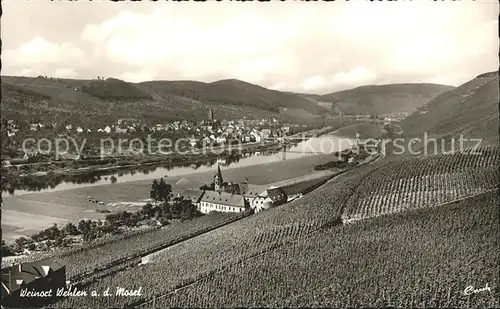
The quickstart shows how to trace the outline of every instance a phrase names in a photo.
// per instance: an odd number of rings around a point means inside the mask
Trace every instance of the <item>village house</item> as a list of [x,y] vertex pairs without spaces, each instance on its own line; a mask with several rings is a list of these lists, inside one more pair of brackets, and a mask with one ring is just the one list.
[[201,199],[200,204],[200,212],[204,213],[208,213],[213,211],[224,212],[243,212],[248,209],[249,209],[249,205],[244,196],[236,194],[231,194],[226,192],[218,191],[205,191]]
[[221,166],[226,166],[227,164],[227,159],[225,158],[218,158],[217,160],[217,164]]
[[267,138],[271,137],[271,130],[269,129],[262,129],[260,133],[262,139],[269,139]]
[[[2,285],[2,291],[1,295],[2,303],[2,307],[21,308],[25,308],[38,307],[42,304],[47,303],[55,299],[57,289],[65,287],[69,282],[66,281],[66,263],[62,260],[50,258],[29,263],[24,263],[1,269],[2,275],[1,281]],[[27,290],[32,291],[45,291],[52,290],[52,297],[22,297],[20,294],[21,290]]]
[[33,149],[26,150],[23,157],[23,160],[27,160],[31,157],[34,157],[38,155],[38,151],[37,150],[33,148]]
[[225,137],[221,135],[222,136],[217,136],[216,138],[216,142],[219,144],[225,144],[227,141],[226,137]]
[[210,145],[212,142],[213,141],[209,138],[211,137],[206,136],[202,139],[202,143],[206,145]]
[[115,132],[118,134],[123,134],[127,133],[127,128],[122,128],[118,126],[115,127]]
[[267,191],[263,191],[257,196],[250,200],[250,208],[255,212],[253,213],[257,213],[263,210],[268,209],[272,207],[272,201],[268,198]]
[[156,124],[153,129],[153,130],[157,132],[160,131],[164,131],[165,129],[165,127],[161,124]]
[[190,200],[197,208],[201,213],[201,210],[200,203],[205,192],[206,191],[191,189],[185,189],[178,194],[178,197],[182,197],[183,199]]
[[243,186],[244,190],[244,191],[239,194],[241,194],[249,201],[251,206],[253,204],[255,199],[264,194],[267,190],[267,186],[258,185],[248,184],[248,182],[245,182],[246,186]]
[[40,128],[40,123],[34,123],[30,124],[30,131],[36,131],[40,129],[41,127]]

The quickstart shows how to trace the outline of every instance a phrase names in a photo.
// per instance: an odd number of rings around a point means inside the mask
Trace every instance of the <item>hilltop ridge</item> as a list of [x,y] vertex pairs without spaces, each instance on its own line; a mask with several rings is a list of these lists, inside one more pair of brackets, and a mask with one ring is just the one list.
[[421,135],[425,132],[436,137],[449,139],[453,138],[458,139],[460,134],[466,138],[471,138],[482,139],[485,144],[493,144],[498,145],[499,141],[499,136],[498,132],[499,124],[499,110],[498,103],[500,99],[499,82],[498,72],[489,72],[480,75],[450,91],[440,94],[402,121],[402,127],[406,136],[416,136]]
[[320,96],[316,99],[320,101],[329,102],[333,103],[333,109],[337,112],[341,112],[345,114],[379,114],[405,112],[412,112],[438,95],[454,89],[454,86],[426,83],[401,83],[399,84],[375,85],[366,85],[347,90],[340,91]]
[[[376,112],[397,112],[409,105],[408,99],[417,101],[423,104],[434,95],[448,89],[448,86],[421,84],[409,84],[413,86],[397,90],[401,100],[392,99],[392,103],[381,109],[371,103],[358,104],[369,94],[377,97],[386,98],[386,88],[402,88],[396,85],[360,87],[326,96],[288,92],[273,90],[237,79],[224,79],[208,83],[189,80],[167,81],[161,80],[132,83],[113,78],[88,80],[59,78],[2,76],[2,91],[3,97],[2,114],[20,117],[61,117],[78,121],[82,116],[90,116],[95,121],[101,121],[105,119],[126,117],[132,114],[152,121],[185,119],[197,121],[205,119],[210,107],[220,118],[233,119],[245,117],[250,118],[273,117],[301,124],[313,124],[341,110],[344,105],[349,106],[349,111],[364,114]],[[350,97],[354,103],[336,102],[336,109],[332,110],[328,104],[324,104],[327,97],[332,95]]]

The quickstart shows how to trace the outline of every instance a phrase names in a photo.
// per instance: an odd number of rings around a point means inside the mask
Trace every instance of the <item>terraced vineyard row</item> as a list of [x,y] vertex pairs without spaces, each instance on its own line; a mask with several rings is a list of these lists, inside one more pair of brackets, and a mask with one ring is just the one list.
[[[319,230],[340,224],[340,215],[348,197],[364,177],[376,167],[367,165],[338,176],[344,182],[340,183],[334,182],[326,184],[322,187],[289,204],[273,208],[246,218],[178,244],[150,257],[148,264],[122,271],[93,283],[85,288],[89,290],[104,290],[108,287],[124,287],[131,289],[142,286],[145,299],[157,294],[165,294],[178,288],[190,284],[227,268],[228,266],[238,264],[254,256],[258,256],[304,237],[317,233]],[[63,300],[55,305],[59,307],[90,307],[120,307],[137,303],[143,298],[131,297],[71,297]]]
[[[327,256],[319,260],[303,258],[296,267],[304,267],[303,263],[325,270],[322,263],[346,263],[346,269],[351,269],[349,252],[345,255],[337,253],[346,250],[346,237],[356,244],[356,240],[344,233],[336,242],[330,243],[323,240],[323,231],[333,230],[328,236],[334,238],[339,237],[334,231],[358,231],[358,236],[372,241],[378,252],[390,244],[391,239],[380,240],[384,231],[390,230],[391,224],[376,233],[368,233],[371,226],[366,224],[340,228],[341,216],[353,210],[357,210],[358,202],[375,195],[390,194],[392,189],[410,193],[418,189],[416,179],[425,179],[419,185],[444,190],[443,175],[447,172],[458,171],[467,175],[467,169],[456,166],[461,163],[473,170],[491,170],[496,162],[494,158],[464,159],[456,161],[456,157],[435,157],[392,162],[379,161],[372,165],[365,165],[341,175],[334,180],[296,201],[246,218],[168,248],[151,256],[147,264],[118,272],[91,283],[85,288],[89,290],[104,290],[109,287],[124,287],[128,289],[143,287],[143,297],[89,297],[67,298],[56,304],[56,307],[118,307],[139,305],[155,296],[182,297],[182,293],[204,282],[208,284],[221,273],[229,272],[229,277],[236,268],[246,272],[245,263],[276,255],[278,251],[296,247],[298,243],[304,242],[300,247],[311,245],[310,254],[314,255],[317,241],[322,240],[321,248]],[[264,288],[257,289],[258,294],[252,294],[251,299],[265,300],[273,295],[281,295],[279,299],[288,299],[289,304],[299,303],[308,297],[299,293],[287,294],[285,287],[266,297],[266,290],[273,284],[261,278],[259,282],[267,282]],[[292,277],[302,275],[313,284],[315,277],[291,268],[287,270]],[[338,275],[330,272],[330,281],[346,278],[349,274],[341,271]],[[249,296],[244,294],[241,298],[242,306],[258,306],[263,303],[244,302]],[[368,255],[361,266],[370,268],[370,251],[357,250]],[[333,292],[319,289],[310,292],[319,296]],[[423,233],[424,228],[410,225],[410,231]],[[306,250],[286,256],[309,255]],[[203,291],[218,291],[217,287],[211,286]],[[382,222],[390,222],[389,217],[376,219]],[[228,286],[229,291],[223,292],[226,298],[233,292]],[[277,278],[275,282],[286,282],[286,278]],[[177,296],[166,296],[178,289]],[[498,175],[489,180],[485,179],[484,183],[498,179]],[[267,306],[273,305],[275,300],[269,299]],[[395,249],[396,245],[391,255],[400,256]],[[245,289],[250,290],[251,284],[245,284]],[[257,268],[252,263],[249,272]],[[285,264],[293,265],[293,261],[287,260]],[[379,273],[380,278],[388,277],[383,273]],[[453,162],[453,169],[445,162]],[[385,255],[381,263],[390,258]],[[449,181],[455,185],[463,182]],[[467,181],[475,181],[472,175]],[[411,256],[409,251],[402,256]],[[399,268],[404,270],[403,265],[397,264]],[[269,266],[266,271],[271,271],[273,266]],[[216,292],[213,297],[222,297]],[[187,307],[189,303],[177,305]],[[410,246],[414,251],[419,247]],[[494,155],[498,158],[498,153],[492,151]],[[198,298],[193,293],[189,297]],[[376,211],[383,212],[380,206]],[[377,293],[376,297],[385,298]],[[364,230],[367,234],[360,235]],[[470,186],[462,189],[469,190]],[[413,274],[417,278],[421,275]]]
[[97,270],[105,271],[109,267],[123,263],[177,242],[199,234],[241,218],[242,214],[231,214],[216,213],[203,216],[187,222],[179,223],[174,223],[170,225],[144,233],[139,233],[111,242],[104,242],[100,245],[71,251],[62,253],[59,256],[67,261],[67,275],[70,280],[74,281],[90,275]]
[[[499,201],[497,192],[489,193],[438,208],[420,210],[367,220],[361,225],[342,225],[304,238],[292,244],[280,247],[276,250],[232,266],[171,294],[151,299],[139,308],[152,308],[187,307],[191,308],[214,307],[224,308],[245,307],[393,307],[401,308],[418,307],[499,308],[498,296],[500,289],[494,285],[499,279],[499,236],[497,206]],[[470,285],[480,289],[488,284],[493,290],[469,295],[464,294],[465,288]]]
[[469,150],[460,153],[444,154],[420,158],[414,158],[401,161],[392,162],[385,167],[367,176],[364,182],[366,185],[359,186],[352,198],[350,199],[342,218],[345,223],[370,217],[394,213],[410,209],[440,205],[496,189],[499,184],[499,177],[498,167],[500,163],[500,153],[497,147],[484,147],[476,150],[479,154],[474,154]]

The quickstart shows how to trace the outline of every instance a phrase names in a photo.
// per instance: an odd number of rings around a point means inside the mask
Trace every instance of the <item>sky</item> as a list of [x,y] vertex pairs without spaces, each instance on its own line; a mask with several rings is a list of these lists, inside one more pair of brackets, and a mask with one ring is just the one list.
[[203,3],[143,2],[36,1],[2,0],[3,14],[1,22],[2,50],[2,75],[29,76],[45,75],[54,77],[89,79],[98,77],[113,77],[132,82],[151,80],[195,80],[209,82],[221,79],[234,78],[278,90],[322,94],[363,85],[420,82],[437,83],[457,86],[482,73],[498,70],[498,25],[499,3],[493,0],[451,2],[415,1],[381,2],[357,1],[328,3],[324,2],[277,2],[267,3],[207,2]]

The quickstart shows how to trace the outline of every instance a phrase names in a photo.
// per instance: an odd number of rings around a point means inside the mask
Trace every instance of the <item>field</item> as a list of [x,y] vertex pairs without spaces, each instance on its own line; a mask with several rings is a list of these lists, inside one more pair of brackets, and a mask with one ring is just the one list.
[[64,224],[68,221],[60,218],[42,215],[38,214],[28,213],[13,210],[3,209],[1,211],[2,239],[8,242],[14,241],[14,238],[21,236],[28,236],[35,233],[40,230],[48,228],[55,223],[60,224]]
[[[152,180],[145,180],[86,187],[60,191],[3,197],[3,210],[19,211],[22,215],[35,214],[54,217],[58,219],[50,224],[55,223],[60,220],[78,221],[82,218],[95,219],[103,219],[104,215],[97,211],[107,209],[112,211],[125,210],[131,211],[140,209],[148,198]],[[314,166],[327,162],[332,158],[328,155],[316,155],[301,158],[237,168],[223,169],[223,175],[226,181],[241,182],[248,178],[249,182],[253,184],[262,185],[315,173]],[[167,177],[166,182],[172,185],[174,191],[179,191],[186,188],[193,188],[197,189],[204,184],[212,183],[214,171],[195,173],[183,176]],[[25,228],[27,224],[21,219],[17,222],[13,217],[10,222],[14,227]],[[94,204],[88,201],[88,195],[106,204],[104,205]],[[3,239],[7,240],[13,237],[8,230],[3,233]]]
[[393,162],[384,169],[371,174],[365,180],[365,185],[359,186],[350,201],[342,219],[346,222],[423,207],[430,207],[455,201],[473,195],[493,190],[498,188],[499,182],[498,166],[500,165],[500,153],[498,147],[483,147],[476,150],[479,154],[475,155],[468,152],[462,152],[450,154],[443,154],[419,158],[414,158]]
[[[498,193],[489,193],[444,207],[418,211],[366,221],[364,225],[341,226],[309,236],[294,243],[230,266],[185,288],[145,304],[142,308],[167,307],[315,307],[389,307],[406,308],[411,307],[498,308],[498,288],[493,285],[498,281],[498,249],[498,229],[491,228],[497,224]],[[462,293],[469,284],[480,289],[488,284],[494,290],[467,296]]]
[[[393,174],[395,167],[392,161],[381,160],[340,175],[304,197],[282,206],[273,208],[180,243],[151,257],[147,264],[123,270],[86,286],[87,290],[103,290],[109,287],[143,288],[143,297],[96,297],[64,299],[55,307],[107,307],[136,306],[148,301],[146,307],[151,307],[155,296],[155,306],[194,307],[234,307],[357,306],[435,306],[443,304],[461,307],[469,306],[478,308],[498,305],[491,292],[465,298],[459,294],[469,283],[479,287],[496,282],[498,251],[497,232],[492,227],[496,219],[497,193],[487,193],[449,205],[424,209],[416,209],[397,214],[366,219],[357,224],[343,226],[341,218],[359,198],[359,192],[366,190],[381,175]],[[452,163],[454,170],[485,167],[497,162],[483,163],[446,157],[441,171],[445,173]],[[420,169],[407,169],[407,178],[413,177],[412,173]],[[400,169],[406,168],[405,161],[400,161]],[[412,188],[400,187],[402,193]],[[498,175],[490,181],[498,183]]]
[[185,239],[241,218],[241,214],[212,213],[186,222],[177,222],[159,229],[135,234],[117,239],[109,240],[104,240],[77,250],[70,250],[56,255],[68,262],[67,274],[68,278],[75,279],[90,276],[85,276],[86,273],[93,272],[95,268],[106,269],[110,265],[114,265],[126,260],[138,258],[160,248],[168,246]]
[[[122,271],[87,286],[87,290],[100,290],[104,288],[122,286],[129,288],[143,286],[148,297],[157,294],[162,294],[184,285],[189,284],[220,270],[227,266],[266,252],[274,248],[295,240],[322,228],[339,224],[343,206],[352,190],[363,176],[371,170],[373,166],[367,165],[358,170],[337,176],[337,180],[343,179],[341,184],[321,187],[300,199],[285,205],[273,208],[242,219],[237,222],[180,243],[166,251],[151,257],[150,261],[145,265]],[[109,297],[90,297],[86,298],[68,298],[57,304],[58,307],[119,307],[138,300],[137,298]],[[128,278],[134,278],[133,283]]]

